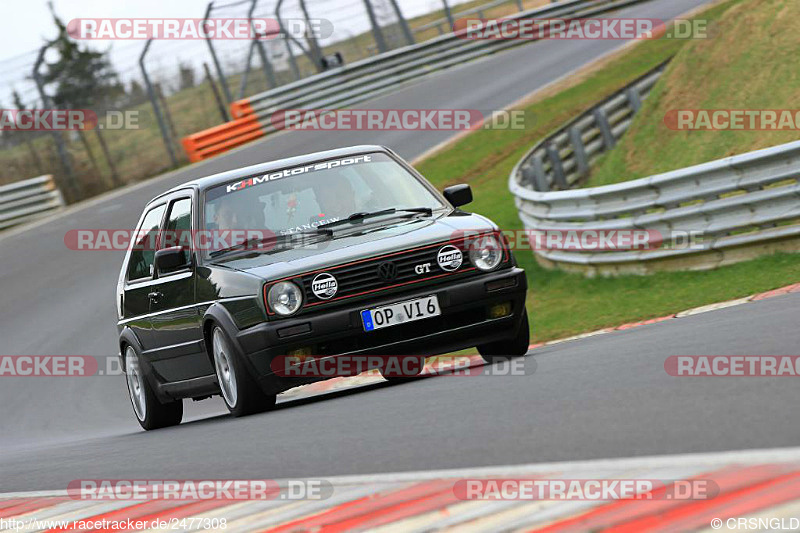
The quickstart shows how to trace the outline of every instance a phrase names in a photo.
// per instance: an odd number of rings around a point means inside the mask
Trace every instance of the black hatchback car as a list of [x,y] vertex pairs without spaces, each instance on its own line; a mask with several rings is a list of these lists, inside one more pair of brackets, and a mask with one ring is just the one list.
[[145,430],[179,424],[183,413],[182,399],[221,395],[231,413],[238,416],[270,409],[278,393],[316,379],[277,373],[273,364],[277,357],[295,356],[320,360],[343,355],[366,354],[428,356],[475,347],[488,362],[525,354],[530,340],[525,302],[527,283],[498,227],[486,218],[459,209],[473,199],[468,185],[448,186],[442,195],[394,152],[381,146],[358,146],[281,160],[222,173],[183,184],[151,200],[144,210],[119,276],[117,301],[120,351],[134,413]]

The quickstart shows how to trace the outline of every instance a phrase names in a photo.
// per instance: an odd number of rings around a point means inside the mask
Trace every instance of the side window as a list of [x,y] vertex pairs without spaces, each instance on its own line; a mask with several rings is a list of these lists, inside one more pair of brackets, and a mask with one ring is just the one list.
[[153,277],[153,265],[155,250],[156,238],[158,234],[161,220],[166,207],[162,205],[148,211],[136,233],[137,239],[130,256],[127,275],[129,281]]
[[192,238],[191,237],[191,212],[192,200],[189,198],[183,198],[174,201],[171,205],[167,218],[164,234],[159,248],[166,248],[176,246],[182,246],[187,249],[191,249]]

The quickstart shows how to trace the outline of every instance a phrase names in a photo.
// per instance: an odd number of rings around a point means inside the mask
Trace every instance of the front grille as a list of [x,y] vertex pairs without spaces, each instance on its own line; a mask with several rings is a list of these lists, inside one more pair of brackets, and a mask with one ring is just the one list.
[[[302,281],[307,307],[340,300],[367,293],[371,293],[402,285],[407,285],[448,275],[459,274],[477,270],[471,265],[463,243],[440,243],[398,253],[381,256],[330,268],[323,271],[336,277],[338,288],[336,294],[328,300],[317,297],[312,290],[312,280],[323,272],[317,272],[303,276]],[[450,244],[456,246],[462,253],[462,265],[454,272],[447,271],[438,266],[437,257],[439,249]],[[393,262],[396,266],[396,277],[392,279],[384,279],[379,274],[379,266],[386,262]],[[430,272],[420,274],[415,271],[415,267],[428,263]]]

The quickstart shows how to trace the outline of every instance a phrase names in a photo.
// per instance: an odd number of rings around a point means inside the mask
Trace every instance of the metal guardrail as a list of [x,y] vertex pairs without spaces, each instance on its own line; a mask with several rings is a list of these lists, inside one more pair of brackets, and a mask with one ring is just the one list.
[[[476,58],[528,42],[520,40],[470,40],[451,32],[446,35],[369,58],[276,88],[233,103],[232,108],[234,118],[253,113],[268,120],[275,111],[305,106],[317,108],[351,104],[365,98],[370,98],[382,91],[391,90],[399,83]],[[591,16],[629,5],[640,3],[644,0],[572,0],[514,14],[506,19],[549,18],[557,17],[574,18]]]
[[[632,111],[660,74],[663,66],[618,93],[535,146],[517,163],[510,175],[509,186],[525,228],[533,234],[554,231],[646,230],[660,234],[664,241],[654,249],[609,251],[559,249],[543,245],[534,250],[537,260],[546,267],[582,272],[588,275],[611,275],[623,273],[647,273],[659,270],[696,270],[713,268],[777,251],[800,252],[800,141],[640,179],[600,187],[550,191],[553,185],[566,189],[576,186],[596,156],[611,139],[618,139],[630,124]],[[602,126],[601,110],[605,110],[608,126]],[[592,127],[593,121],[601,123],[601,127]]]
[[[235,121],[187,136],[183,141],[192,161],[200,160],[252,140],[254,136],[263,136],[282,128],[273,122],[274,113],[289,109],[334,109],[346,107],[396,89],[398,85],[462,63],[529,42],[521,40],[470,40],[451,32],[424,42],[404,47],[315,75],[232,103],[230,108],[235,119],[247,119],[246,128],[242,128],[243,123]],[[506,19],[555,18],[575,19],[594,16],[627,6],[640,3],[646,0],[570,0],[514,14]]]
[[520,168],[523,183],[538,191],[566,190],[574,187],[587,176],[591,165],[602,153],[613,148],[630,126],[633,118],[667,66],[668,60],[571,121],[557,131],[538,143],[525,157],[525,162]]
[[57,187],[51,174],[38,177],[14,183],[0,187],[0,230],[26,222],[49,213],[54,210],[64,207],[65,203],[61,192]]

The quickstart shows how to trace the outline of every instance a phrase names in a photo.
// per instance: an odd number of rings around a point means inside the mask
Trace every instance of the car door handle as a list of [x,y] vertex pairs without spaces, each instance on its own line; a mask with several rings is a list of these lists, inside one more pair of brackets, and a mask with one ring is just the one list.
[[162,294],[160,291],[149,292],[148,297],[152,303],[157,303],[159,299],[163,296],[163,292]]

